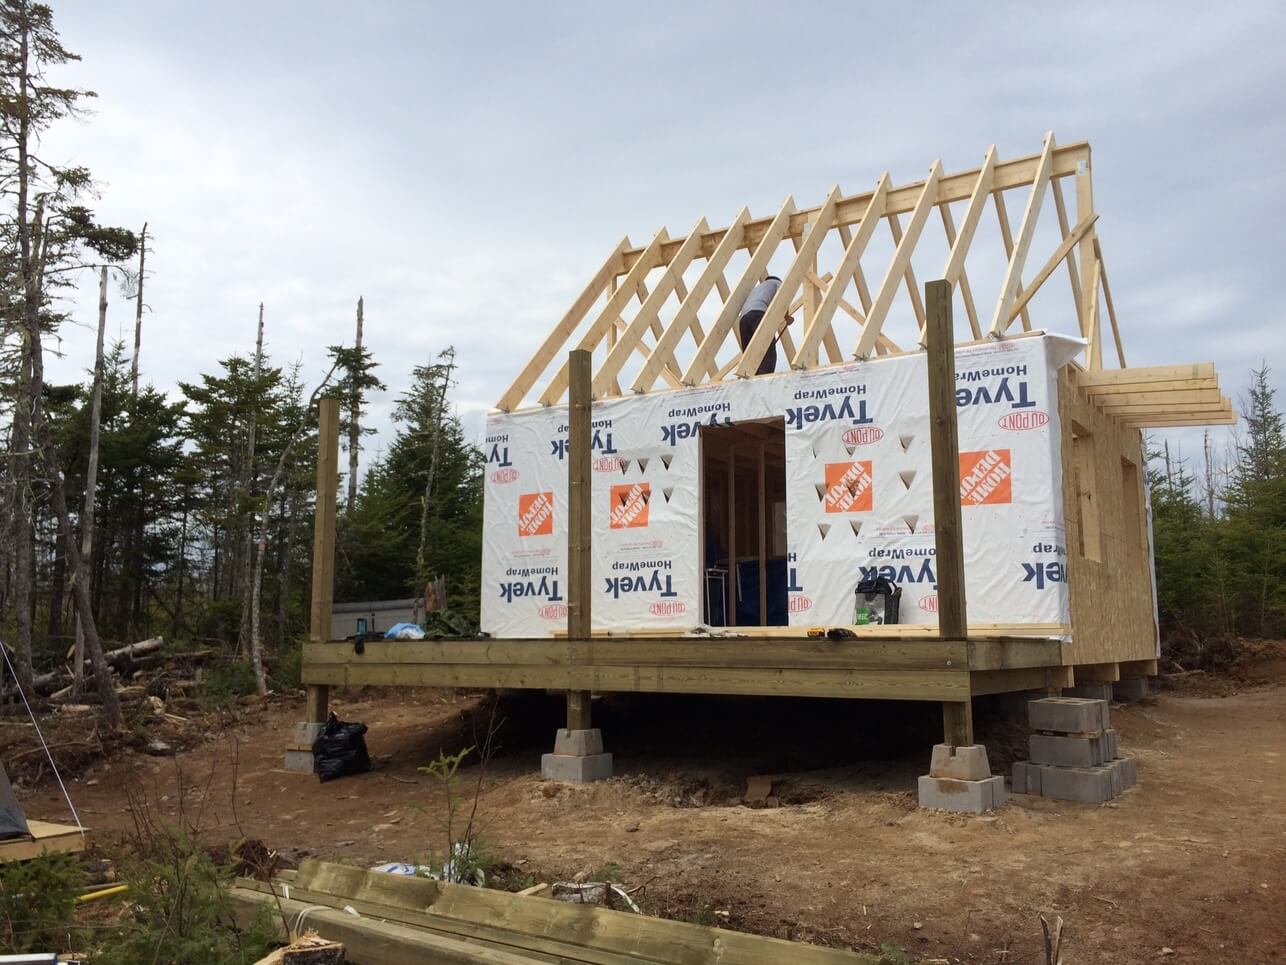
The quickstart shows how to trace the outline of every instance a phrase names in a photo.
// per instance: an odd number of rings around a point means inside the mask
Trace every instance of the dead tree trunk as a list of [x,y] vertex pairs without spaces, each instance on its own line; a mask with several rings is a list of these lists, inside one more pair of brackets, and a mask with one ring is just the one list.
[[30,390],[31,344],[24,330],[11,447],[11,477],[14,487],[12,529],[13,551],[13,596],[15,619],[16,670],[19,682],[28,691],[33,681],[32,646],[34,602],[34,510],[31,485],[32,481],[31,400]]
[[359,381],[363,341],[364,299],[360,297],[357,304],[355,346],[354,355],[357,368],[352,371],[350,381],[350,405],[348,435],[348,471],[346,512],[351,514],[354,509],[358,487],[358,459],[360,443],[360,425],[362,390]]
[[[244,546],[242,555],[241,578],[242,608],[238,641],[238,651],[245,653],[251,632],[253,598],[257,597],[254,588],[255,575],[253,571],[254,520],[253,515],[245,529]],[[245,464],[241,489],[243,498],[248,503],[252,497],[256,478],[255,470],[256,450],[257,408],[250,411]],[[254,380],[256,387],[262,375],[264,320],[264,307],[261,301],[259,309],[256,346],[254,360]]]
[[[91,406],[89,449],[84,508],[81,519],[81,554],[87,573],[92,569],[96,480],[99,456],[99,445],[104,369],[104,337],[108,303],[107,296],[108,268],[104,266],[100,270],[99,303],[96,351]],[[79,696],[83,679],[84,649],[84,634],[79,616],[76,620],[73,666],[73,695]]]
[[139,266],[136,297],[136,312],[133,355],[131,362],[131,397],[136,400],[138,393],[139,361],[141,346],[141,334],[143,315],[143,297],[147,232],[147,222],[144,222],[139,241]]
[[434,418],[430,462],[423,499],[416,567],[417,582],[422,584],[427,578],[427,549],[430,519],[430,505],[438,462],[441,432],[444,417],[446,396],[449,388],[455,353],[452,345],[438,356],[445,362],[438,364],[441,371],[441,385]]
[[268,528],[268,521],[273,495],[282,477],[291,450],[308,424],[309,417],[321,393],[329,383],[338,363],[338,358],[321,382],[313,391],[304,410],[304,417],[283,447],[274,472],[264,493],[262,510],[263,522],[257,526],[259,532],[254,561],[252,587],[250,651],[258,694],[264,697],[268,692],[266,677],[263,669],[260,612],[261,594]]

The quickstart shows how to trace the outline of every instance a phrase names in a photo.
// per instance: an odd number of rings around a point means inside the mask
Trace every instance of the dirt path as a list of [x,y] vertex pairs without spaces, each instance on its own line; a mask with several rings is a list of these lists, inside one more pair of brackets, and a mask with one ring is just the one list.
[[[1125,752],[1137,757],[1141,785],[1106,807],[1092,807],[1019,796],[994,816],[966,817],[917,810],[913,790],[938,726],[935,706],[614,697],[596,710],[621,776],[592,787],[559,786],[540,781],[537,759],[558,721],[557,700],[501,702],[508,725],[484,782],[479,809],[489,852],[540,881],[615,867],[629,885],[648,882],[641,901],[650,912],[787,937],[873,950],[883,941],[904,946],[912,956],[967,962],[1040,962],[1039,913],[1062,915],[1067,924],[1066,961],[1114,963],[1149,961],[1260,962],[1286,959],[1286,686],[1279,684],[1222,697],[1166,696],[1113,710]],[[478,698],[435,691],[337,695],[338,712],[371,725],[372,774],[326,783],[281,771],[281,749],[300,707],[280,704],[175,760],[127,755],[71,786],[85,823],[108,831],[129,825],[122,784],[145,788],[173,814],[177,763],[191,782],[214,772],[210,798],[215,836],[245,833],[296,857],[312,854],[365,864],[441,853],[442,791],[415,769],[438,754],[473,744],[471,721]],[[749,807],[736,803],[749,773],[786,773],[777,807]],[[58,816],[57,796],[44,788],[24,801],[32,816]],[[477,767],[461,769],[463,782],[476,780]],[[993,749],[1007,735],[993,727]]]

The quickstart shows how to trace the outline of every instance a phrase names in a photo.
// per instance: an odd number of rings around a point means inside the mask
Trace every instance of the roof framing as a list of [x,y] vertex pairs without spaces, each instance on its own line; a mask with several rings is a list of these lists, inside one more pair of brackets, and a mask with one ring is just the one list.
[[[936,160],[923,180],[895,186],[886,171],[871,190],[845,196],[837,184],[820,205],[800,210],[789,196],[772,216],[753,218],[745,207],[727,227],[711,228],[703,217],[683,236],[673,237],[662,227],[644,247],[621,241],[496,404],[500,411],[562,403],[568,388],[567,363],[554,361],[571,347],[595,352],[594,397],[601,398],[752,377],[774,343],[794,370],[903,352],[887,330],[890,313],[905,286],[915,348],[923,346],[925,319],[914,262],[929,257],[938,221],[946,261],[941,276],[960,291],[969,330],[956,333],[959,342],[1006,338],[1033,331],[1033,310],[1076,320],[1078,334],[1088,340],[1081,375],[1102,375],[1107,331],[1116,364],[1125,368],[1125,354],[1103,258],[1091,180],[1090,145],[1083,141],[1060,145],[1049,131],[1038,153],[1002,161],[991,146],[977,169],[948,174]],[[1235,417],[1211,370],[1176,390],[1153,369],[1139,369],[1120,394],[1103,389],[1112,383],[1083,382],[1096,402],[1124,423],[1141,427],[1228,421]],[[751,288],[770,272],[783,280],[749,344],[741,346],[736,330],[739,312]],[[990,266],[999,277],[992,314],[984,320],[977,315],[978,281]],[[1069,305],[1051,308],[1050,296],[1034,301],[1064,264],[1070,284]],[[869,287],[862,259],[881,259],[876,289]],[[1051,194],[1056,218],[1055,231],[1037,229]],[[1021,216],[1015,233],[1005,196],[1022,196]],[[887,224],[892,255],[876,254],[879,225]],[[978,255],[979,238],[999,235],[995,253]],[[965,262],[972,252],[984,270],[971,281]],[[1076,206],[1072,216],[1062,188],[1071,178]],[[984,215],[989,202],[996,212],[996,228],[987,228]],[[849,354],[844,354],[841,327],[852,332]],[[1041,267],[1023,283],[1029,260]],[[801,312],[803,326],[788,325]],[[1022,333],[1009,331],[1017,319]],[[832,268],[818,267],[835,256]]]

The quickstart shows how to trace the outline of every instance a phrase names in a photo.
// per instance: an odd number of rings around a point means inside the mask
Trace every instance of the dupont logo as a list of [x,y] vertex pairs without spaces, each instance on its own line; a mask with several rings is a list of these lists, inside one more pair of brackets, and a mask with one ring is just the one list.
[[788,599],[788,611],[791,613],[799,613],[807,611],[811,609],[813,605],[813,600],[808,596],[801,594],[791,594]]
[[507,484],[515,482],[519,479],[519,470],[512,468],[502,468],[493,471],[490,477],[491,482],[497,484]]
[[846,430],[841,437],[846,445],[866,445],[878,442],[883,438],[884,432],[882,428],[874,426],[858,426]]
[[650,497],[650,486],[647,482],[611,486],[610,500],[609,525],[611,529],[644,528],[648,525]]
[[1007,504],[1012,502],[1012,480],[1011,449],[990,449],[985,451],[965,452],[959,453],[960,489],[961,504],[967,506],[990,504]]
[[620,459],[615,456],[602,456],[592,462],[593,471],[601,473],[612,473],[621,471],[623,465]]
[[939,612],[939,599],[936,593],[920,598],[917,605],[920,609],[926,612],[933,613]]
[[558,621],[567,619],[568,611],[566,604],[558,603],[550,603],[539,608],[537,612],[539,617],[546,620],[554,621]]
[[824,510],[828,513],[846,513],[871,511],[873,507],[873,481],[871,461],[850,462],[825,464],[825,477]]
[[998,421],[999,428],[1012,431],[1024,431],[1042,428],[1049,423],[1048,413],[1038,410],[1020,412],[1015,411],[1001,417]]
[[553,529],[554,497],[552,492],[537,492],[518,496],[518,531],[520,537],[552,535]]
[[653,616],[662,617],[669,617],[683,614],[686,610],[686,604],[680,600],[660,600],[653,603],[649,606],[649,611]]

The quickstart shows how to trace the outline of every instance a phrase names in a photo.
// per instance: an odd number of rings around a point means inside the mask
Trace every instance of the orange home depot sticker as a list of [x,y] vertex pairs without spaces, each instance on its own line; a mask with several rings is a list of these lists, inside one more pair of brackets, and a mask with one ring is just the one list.
[[553,531],[554,498],[552,491],[518,495],[518,531],[520,537],[551,535]]
[[647,482],[611,486],[609,523],[610,529],[641,528],[648,525],[650,494],[650,486]]
[[1012,476],[1011,453],[1010,449],[990,449],[981,451],[959,453],[961,505],[1007,504],[1012,502]]
[[839,463],[828,463],[825,467],[825,487],[824,508],[827,513],[871,512],[873,505],[873,481],[871,460]]

